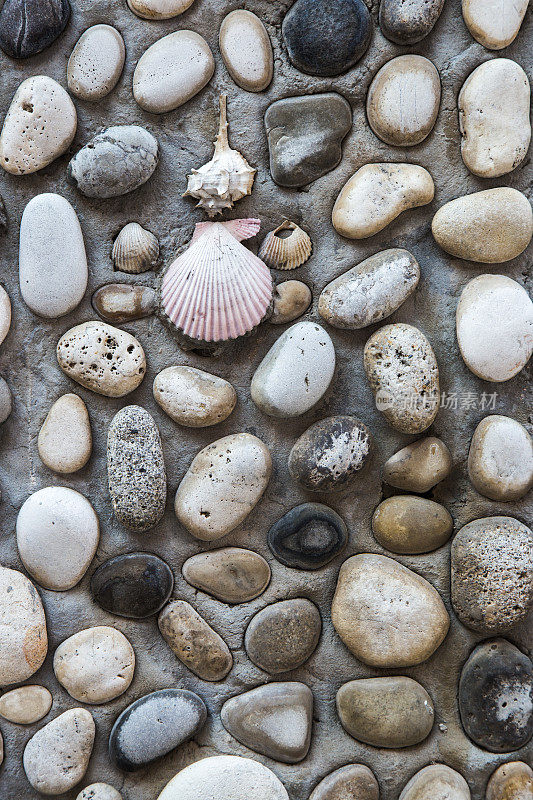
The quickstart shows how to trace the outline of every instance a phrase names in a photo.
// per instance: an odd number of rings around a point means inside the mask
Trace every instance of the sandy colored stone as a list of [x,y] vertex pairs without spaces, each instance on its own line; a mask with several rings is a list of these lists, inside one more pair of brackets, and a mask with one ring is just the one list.
[[452,456],[447,446],[439,438],[430,436],[421,439],[399,450],[386,461],[383,468],[383,480],[391,486],[413,492],[424,494],[449,475],[453,465]]
[[347,559],[341,567],[331,609],[333,625],[343,642],[356,657],[364,663],[374,667],[389,668],[412,666],[421,663],[430,657],[443,641],[448,631],[450,621],[449,616],[437,590],[424,578],[392,559],[374,554],[360,554]]
[[67,66],[67,81],[68,87],[73,94],[83,100],[97,101],[110,93],[116,85],[122,73],[125,59],[125,47],[123,38],[116,28],[103,24],[98,24],[87,29],[78,40],[69,59]]
[[495,50],[503,49],[513,42],[517,35],[527,10],[529,0],[462,0],[462,9],[464,21],[473,37],[488,49]]
[[349,764],[334,771],[321,780],[311,793],[309,800],[379,800],[379,785],[372,771],[367,767],[361,764]]
[[509,59],[500,58],[488,61],[478,66],[469,76],[463,85],[458,98],[459,122],[462,137],[461,152],[464,163],[473,174],[485,178],[501,176],[515,169],[525,159],[531,139],[530,106],[530,87],[528,77],[520,65]]
[[4,341],[10,329],[11,323],[11,302],[8,294],[4,287],[0,285],[0,345]]
[[48,647],[46,620],[40,596],[31,582],[21,572],[0,566],[0,688],[26,680],[38,670],[46,658]]
[[98,626],[85,629],[71,636],[60,644],[54,653],[53,666],[55,675],[58,681],[74,699],[87,704],[97,704],[106,703],[125,693],[133,679],[135,664],[135,654],[130,642],[120,631],[108,626]]
[[302,315],[310,306],[312,299],[312,294],[310,289],[305,283],[295,280],[289,280],[279,283],[275,288],[274,295],[273,312],[269,321],[273,324],[285,324],[293,321]]
[[470,280],[461,293],[456,313],[456,329],[458,345],[465,364],[476,375],[484,380],[497,383],[509,380],[524,368],[533,353],[533,304],[526,290],[519,284],[507,276],[490,274],[484,274]]
[[150,316],[156,309],[156,291],[150,287],[127,284],[111,283],[103,286],[96,290],[92,297],[92,306],[105,321],[117,324],[128,322]]
[[272,464],[270,453],[265,444],[255,436],[247,433],[236,433],[217,440],[200,451],[194,459],[178,487],[175,498],[175,512],[179,521],[193,536],[204,541],[211,541],[226,535],[244,521],[262,497],[271,476]]
[[201,428],[217,424],[223,421],[232,413],[237,401],[237,395],[233,386],[223,378],[189,366],[170,366],[156,375],[153,386],[153,393],[156,401],[169,417],[179,424],[186,427]]
[[76,798],[76,800],[122,800],[122,795],[112,786],[106,783],[97,782],[99,783],[94,783],[86,787],[80,792]]
[[490,415],[481,420],[474,432],[470,445],[468,460],[468,474],[473,485],[480,493],[491,499],[506,502],[518,499],[525,495],[533,485],[533,440],[526,428],[514,419],[501,415]]
[[377,541],[386,549],[394,553],[407,554],[415,554],[431,552],[447,542],[453,531],[453,519],[447,510],[441,505],[431,500],[410,495],[400,495],[385,499],[377,506],[372,518],[372,530]]
[[382,230],[404,211],[431,203],[434,196],[434,185],[432,177],[427,170],[415,164],[399,163],[371,163],[363,166],[352,176],[341,190],[335,202],[332,213],[332,224],[340,235],[353,239],[364,239],[372,236]]
[[49,469],[61,474],[70,474],[84,467],[90,458],[92,450],[92,436],[90,422],[87,408],[84,402],[77,394],[66,394],[54,402],[39,432],[37,445],[40,458]]
[[512,761],[499,766],[492,775],[487,786],[485,800],[533,800],[533,770],[524,761]]
[[425,767],[414,775],[406,785],[400,795],[399,800],[470,800],[471,796],[468,784],[458,772],[443,764],[433,764]]
[[185,580],[194,587],[215,597],[223,602],[235,604],[248,602],[261,594],[269,584],[271,576],[271,571],[267,561],[257,553],[245,549],[234,547],[229,547],[193,555],[182,566],[182,573]]
[[225,66],[236,84],[247,91],[258,92],[265,90],[271,82],[273,74],[273,57],[272,46],[266,29],[262,22],[255,14],[243,9],[238,9],[229,13],[224,19],[221,25],[219,35],[219,47]]
[[466,195],[452,200],[441,207],[433,217],[432,232],[437,243],[441,248],[454,257],[481,263],[503,263],[515,258],[523,252],[531,240],[533,232],[533,212],[528,198],[516,189],[508,187],[499,187]]
[[39,75],[28,78],[21,83],[12,100],[6,115],[0,137],[0,165],[8,172],[15,175],[25,175],[39,171],[67,151],[75,135],[77,126],[76,110],[71,99],[63,87],[50,77]]
[[194,0],[128,0],[128,7],[139,17],[150,20],[159,20],[168,19],[179,15],[184,12],[193,4]]
[[12,723],[27,725],[32,724],[38,721],[48,714],[52,705],[53,700],[50,691],[43,686],[37,685],[26,685],[19,688],[6,692],[0,699],[0,716]]
[[388,144],[401,147],[417,145],[429,135],[436,121],[440,104],[441,90],[439,73],[433,63],[428,59],[418,55],[406,54],[389,60],[375,75],[368,91],[366,108],[369,124],[376,135]]
[[92,715],[84,708],[73,708],[60,715],[40,729],[27,743],[23,755],[23,764],[26,776],[33,788],[41,794],[56,796],[68,791],[81,781],[87,769],[93,746],[95,735],[95,725]]
[[227,645],[220,635],[208,624],[188,602],[180,600],[170,602],[161,612],[158,618],[158,626],[163,637],[176,656],[186,667],[203,680],[210,681],[220,681],[226,676],[233,666],[233,658]]

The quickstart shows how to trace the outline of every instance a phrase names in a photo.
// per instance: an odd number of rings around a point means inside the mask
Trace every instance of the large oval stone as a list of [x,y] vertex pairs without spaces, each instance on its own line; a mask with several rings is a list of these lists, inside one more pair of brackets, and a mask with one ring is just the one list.
[[43,686],[37,685],[26,685],[7,692],[0,697],[0,716],[7,720],[16,724],[30,725],[36,722],[43,718],[49,711],[52,705],[53,699],[50,691]]
[[322,327],[313,322],[303,321],[287,329],[278,339],[265,356],[254,373],[251,384],[251,397],[255,404],[267,415],[279,418],[289,418],[303,414],[315,405],[322,397],[328,388],[332,379],[335,367],[335,350],[331,338]]
[[461,152],[464,163],[473,174],[486,178],[501,176],[515,169],[524,160],[531,140],[530,105],[530,88],[528,78],[523,69],[514,61],[502,58],[484,62],[471,73],[463,85],[458,98],[459,118],[461,134]]
[[443,9],[445,0],[399,0],[381,0],[379,12],[379,25],[382,33],[393,42],[404,45],[416,43],[426,37],[433,29]]
[[109,489],[114,513],[119,522],[128,528],[137,532],[144,532],[155,526],[164,514],[167,490],[166,472],[160,435],[156,424],[152,417],[144,408],[133,405],[121,409],[114,417],[109,427],[107,443],[107,465]]
[[484,380],[498,383],[509,380],[521,371],[528,362],[533,352],[533,304],[527,291],[519,284],[507,276],[488,274],[475,277],[463,288],[457,308],[456,317],[457,339],[461,354],[468,368],[476,375]]
[[247,433],[239,433],[224,437],[203,448],[194,459],[178,487],[175,498],[175,513],[181,524],[196,538],[206,541],[218,539],[236,528],[250,513],[262,497],[270,479],[272,468],[271,456],[265,444],[255,436]]
[[522,761],[515,761],[500,765],[492,775],[487,786],[486,793],[486,800],[532,800],[533,796],[533,769]]
[[522,498],[533,486],[533,440],[526,428],[516,420],[502,415],[490,415],[482,420],[475,429],[470,445],[468,460],[468,473],[471,481],[478,492],[491,499],[506,502]]
[[237,85],[250,92],[260,92],[267,88],[273,77],[273,57],[272,46],[266,28],[258,17],[249,11],[242,9],[238,9],[229,13],[224,19],[221,25],[219,35],[219,47],[226,68]]
[[40,597],[30,580],[20,572],[0,566],[0,686],[4,687],[24,681],[36,672],[45,660],[48,648],[46,621],[44,611]]
[[132,552],[112,558],[100,565],[92,575],[90,587],[93,598],[103,609],[117,615],[135,619],[142,619],[158,613],[170,597],[174,584],[174,577],[172,571],[166,562],[154,554],[143,552]]
[[433,764],[423,768],[412,777],[401,792],[399,800],[470,800],[471,796],[468,784],[460,774],[444,764]]
[[322,628],[320,612],[314,603],[304,598],[295,598],[271,604],[254,615],[247,627],[244,640],[246,652],[252,662],[269,674],[277,674],[293,670],[304,664],[316,649]]
[[19,255],[19,279],[21,292],[24,302],[35,314],[47,318],[57,318],[74,310],[82,300],[87,286],[88,276],[87,260],[82,231],[75,211],[69,202],[58,194],[46,193],[35,196],[25,207],[20,226]]
[[375,667],[387,668],[411,666],[421,663],[430,657],[443,641],[448,631],[450,620],[443,602],[435,588],[426,580],[406,567],[387,557],[371,554],[358,554],[345,561],[340,570],[336,590],[332,604],[332,622],[338,634],[345,644],[360,661]]
[[458,697],[461,720],[466,733],[479,747],[497,753],[507,753],[524,747],[530,740],[533,734],[533,666],[531,660],[515,646],[505,639],[495,639],[481,644],[472,653],[463,668],[459,683]]
[[341,553],[348,541],[348,530],[345,522],[334,510],[325,505],[317,503],[304,503],[290,510],[271,527],[268,533],[268,545],[277,560],[286,566],[306,570],[315,570],[324,566]]
[[70,474],[81,469],[87,464],[92,452],[92,435],[89,416],[85,402],[77,395],[69,393],[60,397],[52,406],[39,432],[38,441],[38,450],[40,458],[49,469],[61,474]]
[[384,326],[369,338],[364,349],[364,367],[367,379],[374,395],[376,406],[383,414],[390,425],[401,432],[415,434],[426,430],[433,422],[440,406],[439,372],[434,352],[428,340],[420,330],[403,322]]
[[492,635],[508,631],[525,619],[533,603],[533,532],[525,525],[512,517],[494,516],[475,520],[462,527],[453,539],[451,551],[451,599],[456,614],[463,624],[480,633]]
[[395,248],[380,252],[368,258],[335,279],[324,288],[319,298],[318,311],[325,321],[337,328],[344,329],[359,329],[380,321],[394,313],[416,289],[420,276],[420,267],[413,255],[406,250]]
[[369,12],[363,0],[338,0],[334,5],[323,0],[297,0],[285,16],[282,27],[283,38],[292,64],[300,71],[319,76],[336,76],[345,72],[355,65],[364,54],[369,46],[372,34],[372,21]]
[[390,485],[404,490],[423,494],[427,492],[439,482],[446,478],[451,471],[453,464],[451,453],[443,441],[435,437],[425,437],[399,450],[386,461],[383,467],[383,480]]
[[386,499],[377,506],[372,517],[372,530],[377,541],[385,548],[395,553],[406,554],[415,554],[431,552],[446,543],[453,532],[453,519],[447,510],[441,505],[431,500],[410,495],[400,495]]
[[45,3],[40,0],[5,0],[0,13],[0,47],[9,56],[13,58],[28,58],[41,52],[52,44],[60,35],[66,27],[70,17],[71,9],[68,0],[49,0]]
[[310,795],[309,800],[379,800],[379,785],[372,771],[367,767],[361,764],[349,764],[334,771],[321,780]]
[[154,313],[157,305],[157,297],[155,291],[152,287],[118,283],[109,283],[96,290],[92,297],[92,306],[102,319],[108,322],[119,324],[147,317]]
[[156,375],[153,386],[154,398],[161,408],[176,422],[186,427],[199,428],[210,426],[222,422],[232,413],[237,401],[237,395],[233,386],[223,378],[189,366],[171,366],[164,369]]
[[271,571],[267,561],[257,553],[245,549],[234,547],[228,547],[195,555],[186,560],[182,568],[183,577],[191,585],[198,589],[211,595],[224,602],[234,604],[248,602],[263,593],[269,584],[271,576]]
[[336,695],[337,711],[342,724],[346,731],[357,740],[378,747],[397,749],[414,745],[424,740],[430,733],[434,723],[434,707],[430,696],[420,684],[408,677],[380,677],[354,680],[342,685]]
[[121,75],[125,59],[125,46],[121,35],[112,25],[98,24],[87,29],[78,40],[69,59],[67,67],[67,83],[70,90],[73,94],[83,100],[96,101],[108,95],[116,85]]
[[492,50],[499,50],[508,46],[517,36],[528,7],[529,0],[462,0],[462,11],[464,20],[472,36],[485,47]]
[[145,767],[162,757],[193,737],[204,726],[207,716],[207,709],[202,699],[193,692],[178,688],[169,688],[147,694],[125,708],[114,723],[109,740],[109,757],[119,769],[131,772]]

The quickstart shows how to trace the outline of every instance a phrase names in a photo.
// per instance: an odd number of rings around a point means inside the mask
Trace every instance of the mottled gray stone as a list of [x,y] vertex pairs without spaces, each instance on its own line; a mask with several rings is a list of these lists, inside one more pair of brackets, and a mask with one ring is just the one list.
[[381,0],[380,4],[379,21],[380,29],[385,36],[392,41],[402,45],[413,44],[425,38],[433,29],[443,9],[445,0]]
[[40,0],[5,0],[0,13],[0,47],[9,56],[13,58],[27,58],[39,53],[51,45],[64,30],[70,18],[71,8],[68,0],[48,0],[44,2]]
[[246,630],[244,642],[247,654],[251,661],[269,674],[277,674],[293,670],[305,663],[315,650],[320,636],[322,625],[319,609],[306,598],[295,598],[272,604],[258,612],[251,620]]
[[361,764],[348,764],[327,775],[314,789],[308,800],[379,800],[379,785],[372,771],[367,767]]
[[8,419],[11,414],[13,401],[11,391],[7,383],[3,377],[0,377],[0,424],[4,423]]

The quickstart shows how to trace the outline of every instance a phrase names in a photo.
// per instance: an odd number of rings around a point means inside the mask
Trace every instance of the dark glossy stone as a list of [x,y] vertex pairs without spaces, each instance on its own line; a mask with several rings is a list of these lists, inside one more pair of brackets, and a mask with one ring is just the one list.
[[381,0],[379,15],[379,23],[382,33],[390,40],[399,44],[413,44],[425,38],[432,30],[442,12],[445,0]]
[[461,720],[466,733],[478,746],[495,753],[503,753],[517,750],[526,745],[533,735],[533,665],[530,659],[509,641],[502,639],[495,639],[482,644],[475,649],[465,664],[460,677],[458,698]]
[[131,772],[142,768],[164,756],[195,735],[204,726],[207,716],[206,707],[202,699],[191,691],[171,688],[150,693],[140,698],[125,709],[117,719],[112,729],[109,740],[109,758],[119,769]]
[[7,55],[16,58],[26,58],[41,52],[53,43],[66,27],[70,17],[71,9],[68,0],[5,0],[0,13],[0,46]]
[[348,541],[348,531],[345,522],[334,510],[325,505],[317,503],[304,503],[292,509],[272,526],[268,534],[268,545],[277,560],[289,567],[307,570],[313,570],[321,568],[342,552]]
[[342,157],[342,141],[352,127],[352,112],[349,103],[338,93],[325,93],[323,94],[286,98],[272,103],[266,111],[264,119],[270,154],[270,169],[273,180],[280,186],[291,188],[305,186],[333,169],[338,165]]
[[372,33],[372,23],[370,14],[363,0],[337,0],[333,3],[327,0],[297,0],[285,16],[282,27],[283,36],[291,62],[300,71],[319,76],[337,76],[349,70],[365,53],[369,45]]
[[99,566],[92,576],[90,586],[93,599],[105,610],[120,616],[136,619],[141,619],[158,613],[166,603],[173,590],[174,578],[172,571],[166,562],[154,554],[145,552],[132,552],[112,558]]

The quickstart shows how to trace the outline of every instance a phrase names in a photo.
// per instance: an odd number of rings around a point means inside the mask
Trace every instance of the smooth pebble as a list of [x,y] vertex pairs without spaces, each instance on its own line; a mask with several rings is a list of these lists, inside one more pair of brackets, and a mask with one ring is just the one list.
[[479,493],[493,500],[507,502],[522,498],[533,486],[533,440],[526,428],[517,421],[509,417],[501,415],[489,415],[482,420],[475,429],[470,445],[468,460],[468,472],[471,482]]
[[153,553],[141,552],[132,552],[113,557],[99,566],[92,575],[90,586],[92,597],[103,609],[113,614],[134,619],[142,619],[158,613],[168,600],[172,592],[174,584],[174,576],[168,564]]
[[282,516],[268,531],[268,546],[277,560],[288,567],[304,570],[316,570],[326,565],[344,549],[348,541],[348,529],[343,519],[330,507],[319,503],[305,503],[295,507]]
[[253,663],[271,675],[286,672],[300,667],[311,657],[317,646],[322,627],[320,612],[314,603],[305,598],[295,598],[277,602],[265,607],[252,617],[246,629],[244,643],[247,655]]
[[379,785],[372,771],[363,764],[349,764],[334,771],[321,780],[311,793],[309,800],[379,800]]
[[227,547],[191,556],[183,565],[182,572],[184,579],[192,586],[215,597],[223,602],[234,604],[249,602],[264,592],[270,582],[271,571],[267,561],[257,553],[245,549],[234,547]]
[[238,86],[247,91],[258,92],[265,90],[271,82],[273,75],[273,57],[272,46],[266,29],[262,22],[255,14],[243,9],[238,9],[229,13],[224,19],[221,25],[219,35],[219,47],[225,65],[232,78]]
[[296,280],[287,280],[276,285],[274,293],[273,306],[273,313],[269,320],[270,324],[285,324],[293,321],[304,314],[310,306],[312,299],[312,293],[308,286],[303,282]]
[[149,286],[145,286],[117,283],[110,283],[99,288],[92,295],[92,306],[103,320],[116,324],[121,324],[147,317],[154,313],[157,305],[157,298],[155,290]]
[[27,725],[32,724],[38,721],[48,714],[52,705],[53,699],[49,690],[43,686],[37,685],[26,685],[7,692],[0,698],[0,716],[13,723]]
[[0,377],[0,424],[3,424],[9,417],[12,411],[13,401],[11,391],[7,383],[3,377]]
[[122,795],[112,786],[106,783],[97,782],[89,785],[82,790],[77,797],[76,800],[122,800]]
[[383,480],[390,485],[403,490],[424,494],[449,475],[453,465],[452,455],[444,442],[436,437],[429,436],[412,443],[393,454],[385,463],[383,469]]
[[485,47],[492,50],[500,50],[512,43],[517,36],[528,7],[529,0],[462,0],[462,11],[464,20],[472,36]]
[[4,341],[10,330],[12,313],[11,308],[11,302],[8,294],[4,287],[0,285],[0,345]]
[[514,761],[500,765],[492,775],[487,786],[486,793],[486,800],[533,800],[533,770],[524,761]]
[[399,0],[381,0],[379,11],[379,24],[382,34],[395,43],[403,45],[410,45],[418,42],[425,38],[433,29],[443,9],[445,0]]
[[28,58],[41,52],[52,44],[60,35],[68,24],[71,13],[71,7],[68,0],[49,0],[45,3],[40,0],[5,0],[0,13],[0,47],[10,57],[20,59]]
[[127,0],[129,8],[139,17],[150,20],[162,20],[171,18],[179,15],[184,12],[193,4],[194,0]]
[[109,94],[116,85],[122,73],[125,59],[125,48],[124,41],[120,33],[114,27],[104,24],[98,24],[87,29],[78,40],[69,59],[67,66],[67,86],[73,94],[82,100],[97,101]]
[[400,795],[399,800],[470,800],[471,796],[468,784],[460,774],[446,765],[442,764],[431,764],[416,773],[406,785]]
[[200,428],[211,426],[224,421],[232,413],[237,401],[237,395],[233,386],[223,378],[189,366],[172,366],[166,368],[157,374],[153,386],[154,399],[170,418],[184,427]]
[[40,458],[48,468],[60,474],[68,474],[78,471],[86,465],[91,455],[92,449],[92,435],[89,417],[86,405],[80,397],[74,394],[65,394],[55,401],[47,415],[39,432],[37,444]]
[[378,505],[372,517],[372,531],[378,542],[389,551],[402,554],[417,554],[430,552],[437,549],[447,542],[453,532],[453,519],[447,510],[441,505],[431,500],[410,495],[400,495],[387,498]]
[[27,680],[40,668],[47,655],[48,644],[45,614],[39,594],[29,579],[19,571],[0,566],[0,687],[4,687]]

